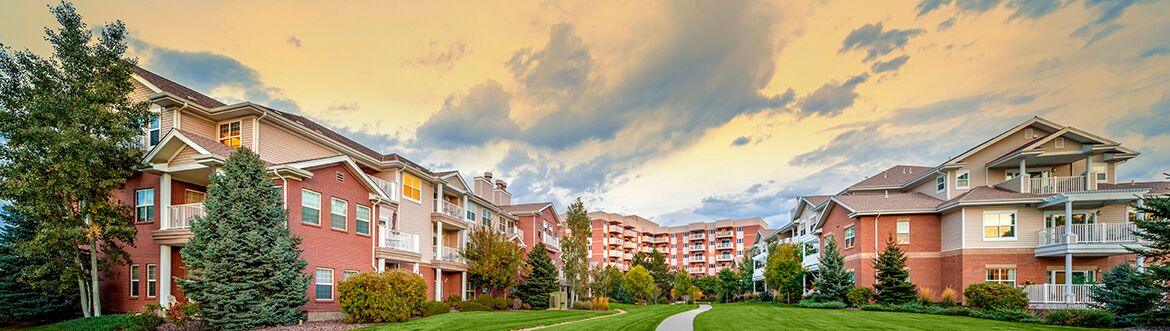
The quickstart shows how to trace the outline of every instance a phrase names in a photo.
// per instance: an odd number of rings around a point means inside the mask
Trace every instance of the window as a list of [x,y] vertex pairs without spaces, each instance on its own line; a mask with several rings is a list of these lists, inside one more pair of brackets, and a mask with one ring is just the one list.
[[737,255],[741,255],[742,257],[743,253],[743,250],[737,250]]
[[1014,211],[986,211],[983,216],[984,240],[1015,240],[1016,214]]
[[472,222],[476,220],[476,215],[475,210],[477,209],[473,206],[469,206],[471,207],[466,209],[466,217],[468,221],[472,221]]
[[956,188],[963,189],[969,188],[970,180],[970,174],[968,170],[959,171],[956,177]]
[[845,247],[847,248],[851,248],[855,245],[854,228],[851,226],[844,230],[844,234],[845,240],[844,238]]
[[329,301],[333,300],[333,269],[317,268],[315,274],[314,285],[315,283],[314,294],[315,300],[320,301]]
[[404,197],[415,202],[421,203],[421,180],[413,175],[403,172],[403,197]]
[[738,240],[737,238],[737,243],[739,244],[743,244],[743,240],[744,239],[740,238]]
[[[1073,270],[1071,274],[1072,276],[1072,282],[1074,285],[1089,284],[1093,284],[1097,283],[1096,272],[1092,270]],[[1065,271],[1061,269],[1059,270],[1049,270],[1047,277],[1047,283],[1052,284],[1067,284],[1067,280],[1065,276]]]
[[347,229],[347,201],[336,198],[331,198],[331,227],[336,229],[345,230]]
[[301,198],[302,206],[301,210],[302,212],[302,222],[316,225],[320,225],[321,197],[319,193],[312,191],[303,189]]
[[152,298],[157,296],[157,266],[153,264],[147,264],[147,296]]
[[239,148],[241,145],[241,137],[240,130],[241,124],[240,120],[235,122],[219,124],[219,142],[227,146],[234,148]]
[[1054,139],[1054,147],[1058,149],[1064,148],[1064,144],[1065,142],[1063,137],[1058,137]]
[[130,270],[129,295],[132,297],[138,297],[140,292],[140,272],[138,264],[134,264],[130,266]]
[[743,232],[744,230],[742,226],[740,226],[736,228],[736,231],[739,232]]
[[154,189],[135,190],[136,196],[136,222],[152,222],[154,219]]
[[1095,173],[1096,181],[1099,183],[1103,182],[1107,182],[1108,175],[1107,172],[1107,165],[1093,165],[1093,172]]
[[[1064,211],[1045,211],[1044,217],[1045,221],[1045,228],[1051,228],[1066,225],[1066,219]],[[1096,218],[1097,212],[1091,211],[1084,211],[1074,210],[1072,214],[1072,224],[1076,225],[1083,224],[1094,224]]]
[[482,222],[484,226],[490,227],[491,225],[491,212],[487,208],[483,208],[481,213],[482,215]]
[[936,178],[936,191],[940,193],[945,191],[946,189],[946,177],[944,176],[940,176]]
[[356,217],[355,232],[359,234],[370,235],[370,219],[371,209],[368,207],[360,205],[357,205],[355,219]]
[[1027,128],[1023,131],[1024,137],[1027,140],[1029,140],[1035,137],[1034,134],[1034,130],[1031,128]]
[[987,271],[986,281],[993,283],[1000,283],[1015,287],[1016,285],[1016,268],[989,268]]
[[188,204],[195,203],[203,203],[206,199],[206,193],[197,191],[189,190],[184,190],[184,202]]
[[896,236],[897,244],[910,244],[910,223],[908,220],[904,221],[899,220],[896,224]]
[[348,279],[353,276],[355,276],[360,272],[353,270],[345,270],[343,273],[343,281]]
[[148,122],[146,130],[146,137],[145,135],[146,143],[146,147],[151,148],[158,144],[160,140],[160,115],[157,113],[152,113]]

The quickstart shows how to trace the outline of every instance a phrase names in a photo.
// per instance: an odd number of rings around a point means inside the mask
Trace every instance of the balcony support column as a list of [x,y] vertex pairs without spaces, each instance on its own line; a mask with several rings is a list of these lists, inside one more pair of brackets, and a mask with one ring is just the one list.
[[468,272],[465,271],[461,272],[461,289],[460,296],[462,301],[466,301],[467,299],[467,295],[466,297],[468,285],[467,274],[467,273]]
[[441,302],[443,301],[442,294],[443,285],[442,272],[442,268],[435,268],[434,291],[434,301]]
[[[1073,258],[1072,253],[1066,251],[1065,256],[1065,281],[1064,292],[1065,302],[1070,304],[1073,303],[1072,270]],[[1072,230],[1072,222],[1073,206],[1071,200],[1066,200],[1065,205],[1065,222],[1064,227],[1065,245],[1071,245]]]
[[1095,175],[1092,170],[1092,153],[1090,152],[1085,155],[1084,186],[1084,190],[1095,190]]
[[160,229],[165,229],[170,227],[170,211],[172,191],[172,177],[170,173],[164,173],[160,176],[159,193],[159,211]]
[[171,245],[160,245],[160,257],[158,269],[158,279],[157,286],[159,287],[158,291],[159,297],[158,295],[159,304],[164,308],[168,308],[171,294],[171,269],[172,265],[171,260]]
[[1026,157],[1020,160],[1018,173],[1017,175],[1020,179],[1020,184],[1021,192],[1027,193],[1031,191],[1031,187],[1030,186],[1031,182],[1026,170]]
[[385,270],[385,259],[383,258],[378,258],[377,261],[377,272],[384,272]]
[[[1145,220],[1145,214],[1141,208],[1144,207],[1144,200],[1139,198],[1136,202],[1137,210],[1136,218],[1140,220]],[[1145,270],[1144,261],[1144,257],[1139,254],[1136,258],[1136,267],[1139,272],[1144,272]],[[1140,244],[1140,238],[1139,241]]]
[[441,260],[444,254],[443,249],[443,226],[441,221],[435,223],[435,247],[434,251],[436,256],[432,258],[436,260]]
[[434,201],[435,207],[434,212],[439,213],[443,213],[443,205],[445,201],[444,199],[444,185],[440,183],[440,184],[436,185],[436,189],[437,193]]

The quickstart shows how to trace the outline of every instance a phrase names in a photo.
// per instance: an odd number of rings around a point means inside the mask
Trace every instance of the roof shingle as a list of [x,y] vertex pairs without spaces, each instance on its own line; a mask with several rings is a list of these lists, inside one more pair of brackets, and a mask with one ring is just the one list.
[[913,180],[919,178],[929,171],[933,170],[934,167],[915,166],[905,165],[896,165],[873,176],[867,178],[849,187],[851,189],[861,189],[869,187],[877,187],[900,186],[904,185]]
[[919,192],[912,192],[910,193],[903,193],[883,195],[844,195],[833,197],[843,205],[857,212],[896,211],[905,211],[929,209],[935,208],[944,201]]

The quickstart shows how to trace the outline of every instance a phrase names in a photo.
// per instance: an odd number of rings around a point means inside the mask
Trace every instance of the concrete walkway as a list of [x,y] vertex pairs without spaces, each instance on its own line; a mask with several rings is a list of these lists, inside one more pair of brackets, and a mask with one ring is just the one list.
[[596,319],[605,318],[622,315],[628,313],[621,309],[614,309],[618,312],[612,314],[608,314],[584,319],[564,322],[551,325],[540,326],[523,329],[519,329],[518,331],[530,331],[560,326],[564,325],[592,320]]
[[691,310],[673,315],[664,320],[657,326],[656,331],[693,331],[694,327],[694,318],[701,313],[711,309],[711,305],[702,304],[696,309]]

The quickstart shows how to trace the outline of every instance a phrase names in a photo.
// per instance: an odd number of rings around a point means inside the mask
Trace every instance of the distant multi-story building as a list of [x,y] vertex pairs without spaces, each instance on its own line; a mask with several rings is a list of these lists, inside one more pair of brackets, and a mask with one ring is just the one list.
[[654,222],[636,215],[625,215],[603,212],[590,212],[588,215],[591,221],[592,237],[588,248],[591,253],[590,259],[593,264],[612,265],[624,271],[630,267],[634,254],[656,250],[664,254],[671,269],[686,270],[694,276],[713,275],[722,269],[737,269],[745,253],[745,249],[753,243],[758,232],[768,226],[762,218],[752,218],[691,223],[686,225],[663,227]]
[[305,272],[312,280],[305,293],[308,302],[303,308],[311,319],[338,318],[337,283],[358,272],[403,269],[420,274],[428,284],[427,298],[441,301],[452,295],[465,298],[478,292],[468,284],[467,263],[458,252],[467,245],[467,233],[475,227],[486,227],[505,234],[528,250],[543,241],[551,252],[559,252],[560,222],[551,204],[514,204],[505,182],[486,173],[468,182],[457,171],[434,171],[397,154],[382,154],[304,117],[248,102],[226,104],[138,67],[133,75],[131,100],[150,102],[155,116],[143,133],[146,168],[126,183],[114,196],[123,203],[135,206],[137,234],[134,247],[126,247],[131,263],[111,269],[102,279],[104,308],[117,312],[140,311],[148,302],[166,305],[170,296],[182,300],[184,294],[173,280],[185,274],[180,252],[191,237],[190,219],[204,214],[203,206],[210,175],[237,148],[245,147],[259,154],[281,194],[291,233],[302,238],[303,257],[309,262]]

